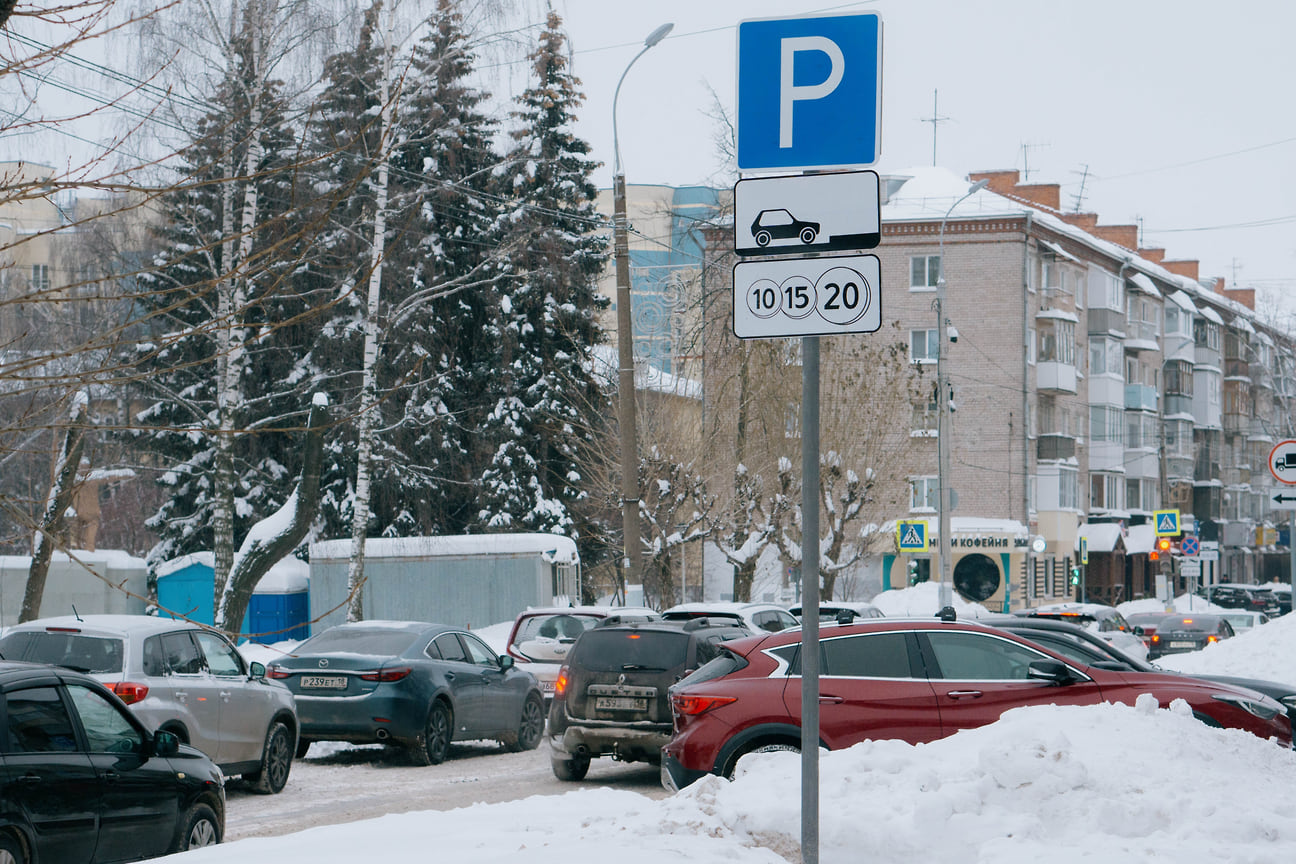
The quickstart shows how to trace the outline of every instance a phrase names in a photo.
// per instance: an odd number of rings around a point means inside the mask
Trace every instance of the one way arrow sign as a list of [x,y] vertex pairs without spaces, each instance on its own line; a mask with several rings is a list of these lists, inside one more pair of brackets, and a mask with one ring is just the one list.
[[1271,496],[1271,504],[1270,509],[1275,510],[1296,510],[1296,494],[1290,495],[1286,495],[1280,492]]

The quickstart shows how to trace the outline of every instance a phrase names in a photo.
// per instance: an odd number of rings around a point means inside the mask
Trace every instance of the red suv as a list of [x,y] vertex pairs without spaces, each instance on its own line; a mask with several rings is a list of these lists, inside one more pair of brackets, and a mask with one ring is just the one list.
[[[898,739],[917,744],[995,722],[1003,712],[1018,706],[1042,704],[1084,705],[1114,702],[1132,704],[1140,694],[1150,693],[1164,706],[1183,698],[1199,718],[1211,725],[1243,729],[1291,748],[1292,729],[1282,704],[1257,692],[1212,682],[1161,674],[1106,670],[1074,662],[1004,631],[968,622],[938,619],[875,619],[825,630],[820,639],[820,744],[834,751],[868,739]],[[718,657],[670,688],[674,733],[662,752],[662,785],[679,789],[708,773],[730,777],[740,756],[761,749],[800,749],[800,630],[725,642]]]

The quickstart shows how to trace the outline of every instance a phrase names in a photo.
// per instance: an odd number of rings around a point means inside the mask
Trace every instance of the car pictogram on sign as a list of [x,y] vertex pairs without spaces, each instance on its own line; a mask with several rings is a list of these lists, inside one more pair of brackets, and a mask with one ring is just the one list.
[[792,215],[788,210],[780,208],[763,210],[758,214],[751,227],[752,236],[759,247],[767,247],[773,240],[798,239],[804,244],[808,245],[813,243],[818,235],[821,227],[820,223],[801,220]]

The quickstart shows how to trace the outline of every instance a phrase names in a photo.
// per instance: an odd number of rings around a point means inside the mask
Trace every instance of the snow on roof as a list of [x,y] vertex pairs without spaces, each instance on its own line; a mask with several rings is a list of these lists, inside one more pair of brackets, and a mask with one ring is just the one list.
[[1211,306],[1203,304],[1199,307],[1199,311],[1202,316],[1218,324],[1223,325],[1224,322],[1221,316]]
[[200,551],[171,559],[157,566],[156,576],[160,578],[167,576],[196,564],[208,567],[214,570],[214,553],[210,551]]
[[1067,252],[1059,245],[1046,240],[1040,239],[1038,243],[1054,253],[1056,255],[1062,257],[1075,263],[1083,263],[1080,259]]
[[273,565],[257,584],[254,593],[259,594],[281,594],[298,593],[309,589],[309,563],[288,555]]
[[1254,334],[1256,332],[1252,325],[1243,317],[1239,316],[1234,319],[1230,325],[1242,331]]
[[1079,319],[1076,315],[1065,310],[1057,309],[1042,309],[1036,313],[1036,318],[1057,319],[1078,323]]
[[1162,296],[1149,277],[1143,273],[1135,271],[1129,278],[1129,281],[1141,291],[1156,297]]
[[[1091,234],[1044,209],[982,189],[962,201],[948,217],[952,220],[961,219],[1031,215],[1034,223],[1078,242],[1117,261],[1132,265],[1168,284],[1177,285],[1189,298],[1208,299],[1210,303],[1244,318],[1254,317],[1254,311],[1240,303],[1217,293],[1191,278],[1173,273],[1158,263],[1139,257],[1129,249]],[[882,222],[929,221],[945,218],[951,206],[966,194],[972,183],[944,167],[918,166],[904,169],[880,171],[891,193],[881,208]]]
[[1080,538],[1086,538],[1088,542],[1088,552],[1110,552],[1114,550],[1116,543],[1122,536],[1120,524],[1115,523],[1087,523],[1079,527],[1074,548],[1078,551]]
[[1189,296],[1183,290],[1177,290],[1171,294],[1169,299],[1186,311],[1194,313],[1200,312]]
[[[66,562],[73,559],[86,566],[104,566],[115,569],[146,569],[147,565],[144,559],[133,556],[123,550],[100,549],[95,551],[85,550],[72,550],[71,556],[64,552],[54,551],[52,558],[52,562]],[[26,569],[30,567],[31,560],[30,556],[0,556],[0,568],[9,569]]]
[[[699,381],[670,373],[644,362],[635,362],[635,386],[637,390],[675,395],[698,400],[702,399],[702,385]],[[591,351],[595,375],[611,385],[615,384],[618,378],[619,360],[616,347],[611,345],[597,345]]]
[[1125,539],[1126,551],[1131,554],[1146,554],[1151,552],[1155,545],[1156,538],[1154,525],[1149,523],[1131,526],[1128,530]]
[[[365,543],[365,559],[386,558],[455,557],[490,555],[514,555],[539,554],[551,563],[570,564],[579,562],[575,541],[562,535],[538,533],[514,533],[400,538],[368,538]],[[310,547],[311,561],[348,560],[352,549],[352,539],[313,542]]]

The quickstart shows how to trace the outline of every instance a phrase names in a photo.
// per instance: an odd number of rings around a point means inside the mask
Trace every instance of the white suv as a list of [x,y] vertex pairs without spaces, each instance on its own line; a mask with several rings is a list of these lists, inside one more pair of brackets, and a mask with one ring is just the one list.
[[14,625],[0,639],[0,657],[56,665],[91,675],[116,693],[150,730],[165,730],[204,752],[228,776],[240,775],[256,792],[278,793],[286,784],[295,750],[299,729],[294,696],[283,684],[265,679],[265,667],[257,661],[249,665],[223,634],[185,621],[141,615],[90,615],[49,618]]
[[785,608],[771,603],[713,602],[696,602],[679,604],[663,611],[661,615],[664,620],[677,621],[705,617],[709,618],[722,617],[738,620],[754,633],[775,632],[799,626],[799,621]]

